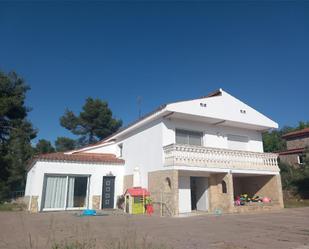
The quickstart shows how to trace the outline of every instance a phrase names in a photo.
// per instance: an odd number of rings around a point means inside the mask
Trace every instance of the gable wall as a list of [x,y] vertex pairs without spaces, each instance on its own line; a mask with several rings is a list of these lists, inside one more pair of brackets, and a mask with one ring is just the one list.
[[[214,97],[197,99],[189,101],[184,101],[167,105],[168,110],[177,112],[182,113],[224,120],[260,126],[264,127],[268,127],[277,128],[278,126],[276,123],[265,116],[251,107],[234,97],[227,93],[222,90],[222,96],[218,96]],[[241,110],[245,110],[247,112],[242,114]],[[207,106],[203,106],[204,103]]]

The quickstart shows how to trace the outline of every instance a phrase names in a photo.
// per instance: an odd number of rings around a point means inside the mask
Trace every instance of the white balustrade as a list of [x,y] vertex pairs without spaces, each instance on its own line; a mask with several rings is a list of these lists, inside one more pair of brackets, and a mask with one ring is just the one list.
[[277,159],[278,155],[274,153],[265,153],[245,151],[233,150],[198,146],[178,144],[172,144],[164,147],[165,159],[165,166],[189,166],[206,167],[213,168],[246,169],[256,170],[279,171]]

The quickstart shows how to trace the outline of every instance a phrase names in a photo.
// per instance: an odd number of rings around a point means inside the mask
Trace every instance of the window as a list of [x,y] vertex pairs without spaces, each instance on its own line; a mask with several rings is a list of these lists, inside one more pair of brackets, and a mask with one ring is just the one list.
[[202,144],[202,140],[203,134],[202,132],[198,132],[192,131],[182,130],[176,129],[176,143],[179,144],[183,144],[196,145],[201,146]]
[[79,207],[86,207],[87,191],[88,177],[73,177],[69,176],[68,181],[67,206],[68,208]]
[[45,179],[44,208],[48,208],[63,209],[65,206],[65,202],[66,202],[65,198],[67,189],[67,177],[65,176],[47,176]]
[[236,135],[228,135],[228,148],[234,150],[247,150],[248,138],[248,137]]
[[88,188],[89,176],[74,176],[60,175],[58,176],[48,175],[45,176],[43,205],[44,209],[55,209],[78,208],[83,208],[87,207],[88,203]]
[[305,155],[298,155],[298,164],[304,164],[305,160]]
[[166,188],[165,189],[169,191],[170,189],[171,191],[171,179],[168,177],[166,177],[165,180],[165,184]]
[[222,193],[227,193],[227,186],[225,181],[223,181],[221,182],[222,188]]
[[134,197],[134,202],[135,204],[140,203],[144,202],[143,201],[143,198],[139,196],[138,197]]

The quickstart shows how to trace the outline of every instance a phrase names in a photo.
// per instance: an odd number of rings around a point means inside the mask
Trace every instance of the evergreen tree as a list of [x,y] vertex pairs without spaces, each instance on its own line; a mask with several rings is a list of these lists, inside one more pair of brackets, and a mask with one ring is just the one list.
[[102,139],[117,131],[122,125],[122,121],[114,118],[113,117],[111,109],[109,107],[107,102],[97,99],[89,98],[86,99],[86,103],[84,104],[82,112],[77,116],[70,110],[66,110],[65,114],[60,118],[60,124],[64,127],[69,130],[74,134],[80,136],[78,140],[79,145],[90,144]]
[[26,92],[30,89],[21,78],[14,72],[7,74],[0,72],[0,201],[10,197],[10,192],[23,189],[25,184],[25,166],[33,154],[33,150],[31,146],[31,140],[36,137],[36,130],[33,128],[31,123],[26,119],[29,109],[25,105]]
[[286,150],[286,143],[285,139],[282,138],[283,135],[290,132],[300,130],[309,127],[309,121],[307,122],[300,121],[296,127],[285,126],[279,130],[274,130],[269,132],[265,132],[263,135],[263,141],[264,151],[267,152],[276,152]]
[[55,148],[52,145],[50,141],[44,139],[40,139],[36,145],[35,150],[36,154],[43,154],[55,152]]
[[56,141],[55,142],[56,151],[58,152],[62,152],[66,151],[73,150],[76,148],[76,144],[75,140],[65,137],[58,137]]

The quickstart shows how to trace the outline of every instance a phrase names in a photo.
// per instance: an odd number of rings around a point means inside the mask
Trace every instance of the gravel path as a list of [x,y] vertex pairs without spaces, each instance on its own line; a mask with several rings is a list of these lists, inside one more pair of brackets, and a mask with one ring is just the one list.
[[123,243],[127,241],[147,241],[145,243],[162,244],[175,249],[249,249],[283,249],[287,248],[296,249],[309,249],[309,208],[299,208],[295,209],[285,209],[276,212],[257,214],[235,214],[218,216],[206,215],[181,218],[167,218],[140,216],[114,215],[91,217],[79,217],[70,212],[59,212],[32,214],[21,212],[0,212],[0,249],[23,249],[28,248],[43,249],[51,249],[54,242],[72,241],[91,242],[99,249],[103,248],[113,249],[111,245],[118,242]]

